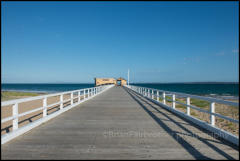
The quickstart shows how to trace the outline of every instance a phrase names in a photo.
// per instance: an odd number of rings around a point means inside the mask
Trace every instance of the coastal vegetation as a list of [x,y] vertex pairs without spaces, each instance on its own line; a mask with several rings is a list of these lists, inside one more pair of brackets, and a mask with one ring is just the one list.
[[7,91],[1,91],[1,101],[5,101],[15,99],[24,98],[28,97],[41,95],[42,93],[25,92]]

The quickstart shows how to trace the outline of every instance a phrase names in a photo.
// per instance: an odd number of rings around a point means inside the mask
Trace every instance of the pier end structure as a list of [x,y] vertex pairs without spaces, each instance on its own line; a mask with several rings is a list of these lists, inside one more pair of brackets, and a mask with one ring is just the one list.
[[95,86],[106,85],[112,84],[117,85],[118,85],[118,82],[120,82],[119,85],[122,86],[127,85],[127,81],[123,78],[121,77],[117,79],[113,78],[95,78]]
[[117,79],[117,82],[121,82],[120,83],[121,86],[127,85],[127,81],[123,78],[121,77]]
[[112,84],[116,85],[117,83],[116,79],[112,78],[95,78],[95,86],[105,85],[110,84]]

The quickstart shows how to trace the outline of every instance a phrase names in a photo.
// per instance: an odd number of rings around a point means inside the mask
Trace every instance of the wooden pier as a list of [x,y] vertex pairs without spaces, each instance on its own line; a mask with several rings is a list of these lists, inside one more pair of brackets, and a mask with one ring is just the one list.
[[10,141],[2,145],[1,154],[1,159],[239,159],[239,151],[238,146],[232,144],[224,140],[215,138],[211,133],[174,114],[142,96],[125,87],[115,86],[101,94],[96,96],[90,100],[82,103],[45,123]]

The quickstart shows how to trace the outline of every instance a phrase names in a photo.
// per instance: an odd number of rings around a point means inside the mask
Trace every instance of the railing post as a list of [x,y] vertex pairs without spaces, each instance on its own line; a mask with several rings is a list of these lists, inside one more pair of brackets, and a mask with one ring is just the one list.
[[80,89],[78,92],[78,102],[80,102]]
[[43,100],[43,117],[46,117],[47,115],[47,98],[46,96]]
[[152,99],[154,99],[154,90],[152,90]]
[[18,103],[15,103],[12,108],[12,113],[14,118],[12,124],[13,122],[13,130],[17,130],[18,128]]
[[175,94],[173,94],[172,97],[172,106],[175,110]]
[[88,99],[90,96],[90,89],[88,89]]
[[73,92],[71,92],[71,106],[73,103]]
[[63,94],[61,94],[60,97],[60,103],[61,101],[60,105],[60,109],[63,109]]
[[159,91],[157,91],[157,101],[159,101]]
[[148,96],[150,99],[150,90],[148,88]]
[[83,91],[83,101],[85,98],[85,88]]
[[[210,111],[211,113],[215,113],[215,102],[211,102],[210,107]],[[210,121],[212,126],[215,126],[215,116],[211,114],[210,115]]]
[[190,97],[187,97],[186,104],[187,104],[187,115],[190,115],[190,107],[188,105],[190,105]]
[[145,96],[147,96],[147,89],[145,87]]
[[166,104],[165,96],[165,92],[163,92],[163,104]]

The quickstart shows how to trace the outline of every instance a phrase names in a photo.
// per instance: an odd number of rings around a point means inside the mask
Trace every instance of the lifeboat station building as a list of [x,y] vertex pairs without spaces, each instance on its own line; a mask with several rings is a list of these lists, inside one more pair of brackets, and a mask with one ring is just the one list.
[[95,78],[95,86],[105,85],[112,84],[116,85],[117,87],[117,85],[120,86],[127,85],[127,81],[123,78],[121,77],[117,79],[111,78]]

